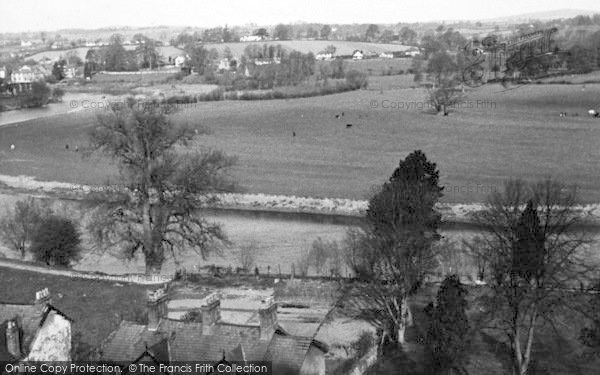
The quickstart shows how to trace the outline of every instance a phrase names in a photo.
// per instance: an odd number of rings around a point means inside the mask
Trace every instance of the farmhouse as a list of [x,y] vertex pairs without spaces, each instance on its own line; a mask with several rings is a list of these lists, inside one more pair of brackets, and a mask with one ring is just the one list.
[[362,60],[364,55],[362,50],[355,50],[352,55],[352,58],[355,60]]
[[181,56],[177,56],[173,59],[175,67],[182,67],[186,60],[186,58],[187,57],[179,55]]
[[414,46],[409,48],[404,52],[409,56],[414,57],[420,55],[420,51],[418,47],[414,47]]
[[378,56],[381,58],[394,58],[394,54],[390,52],[383,52]]
[[0,362],[37,361],[69,361],[71,350],[71,326],[72,320],[53,306],[48,289],[46,288],[36,293],[36,298],[34,304],[0,304]]
[[144,356],[154,358],[157,362],[198,361],[273,361],[273,374],[325,375],[325,360],[324,355],[327,351],[326,345],[319,342],[310,337],[295,336],[288,333],[279,325],[277,315],[277,305],[271,297],[265,299],[257,311],[239,310],[240,315],[250,314],[251,318],[225,322],[222,316],[220,295],[211,292],[200,301],[201,305],[197,320],[179,320],[169,317],[167,303],[169,296],[166,289],[159,289],[148,293],[146,325],[125,321],[113,332],[109,336],[101,346],[102,360],[132,363]]
[[249,36],[244,36],[240,38],[240,42],[255,42],[265,40],[265,38],[264,36],[256,35],[247,35]]
[[44,78],[44,73],[38,69],[34,69],[27,65],[25,65],[18,70],[11,73],[10,81],[9,85],[12,92],[15,94],[31,90],[31,85],[34,81],[39,80]]
[[325,61],[329,61],[333,59],[333,54],[331,53],[318,53],[315,57],[316,60]]

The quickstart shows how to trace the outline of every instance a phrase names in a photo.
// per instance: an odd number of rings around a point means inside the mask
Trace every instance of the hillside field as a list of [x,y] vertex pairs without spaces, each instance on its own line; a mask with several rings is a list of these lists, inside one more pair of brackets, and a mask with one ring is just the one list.
[[[289,100],[205,102],[183,106],[176,116],[177,121],[185,121],[192,125],[208,127],[213,131],[194,147],[218,148],[238,157],[238,165],[233,172],[243,192],[362,199],[369,195],[372,187],[386,180],[400,160],[415,149],[422,149],[441,171],[441,184],[446,187],[443,202],[481,202],[493,189],[501,189],[504,180],[514,177],[536,180],[551,176],[579,185],[584,203],[600,202],[600,175],[597,170],[600,153],[600,120],[586,116],[587,110],[594,107],[600,94],[600,85],[589,85],[530,85],[505,88],[499,85],[488,85],[468,92],[464,102],[448,116],[435,116],[424,111],[426,93],[423,89],[364,90],[321,97]],[[83,157],[72,150],[73,145],[86,145],[86,131],[93,127],[97,112],[82,111],[0,127],[0,174],[36,176],[40,179],[100,185],[109,179],[116,181],[117,168],[98,156]],[[559,117],[559,112],[580,113],[577,117]],[[16,144],[16,149],[10,152],[10,144]],[[67,143],[72,146],[70,151],[64,149]]]

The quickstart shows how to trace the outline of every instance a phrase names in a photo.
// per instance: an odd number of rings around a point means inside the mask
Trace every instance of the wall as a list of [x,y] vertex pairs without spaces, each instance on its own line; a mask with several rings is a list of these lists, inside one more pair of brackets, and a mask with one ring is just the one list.
[[43,326],[38,331],[32,342],[30,353],[25,361],[70,361],[71,343],[71,322],[53,311],[48,314]]

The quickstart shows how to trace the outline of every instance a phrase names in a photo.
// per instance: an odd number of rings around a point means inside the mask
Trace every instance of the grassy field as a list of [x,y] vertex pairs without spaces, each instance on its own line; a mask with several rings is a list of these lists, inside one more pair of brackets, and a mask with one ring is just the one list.
[[[395,75],[399,74],[400,69],[404,72],[411,68],[412,60],[411,58],[398,58],[394,59],[380,58],[375,59],[355,60],[346,60],[347,70],[357,70],[373,76],[380,76],[391,70],[391,74]],[[321,64],[327,64],[330,62],[318,62]]]
[[208,49],[216,48],[221,56],[227,46],[234,57],[238,58],[244,53],[244,49],[249,45],[258,45],[262,47],[264,44],[273,45],[281,44],[286,50],[296,50],[303,53],[311,52],[316,54],[324,50],[327,46],[332,45],[336,47],[335,55],[350,55],[356,50],[361,50],[364,52],[375,52],[379,53],[384,52],[403,51],[411,47],[406,45],[360,42],[341,41],[307,40],[292,40],[288,41],[274,41],[225,43],[213,44],[208,43],[203,46]]
[[[600,158],[600,120],[586,117],[587,110],[595,105],[600,94],[600,85],[540,85],[514,86],[506,89],[499,85],[490,85],[469,91],[464,103],[447,117],[431,115],[422,111],[426,94],[423,89],[366,90],[306,99],[259,101],[230,101],[192,104],[183,108],[176,118],[196,126],[208,126],[213,132],[197,145],[223,149],[240,158],[234,174],[243,190],[249,192],[324,197],[366,198],[373,186],[382,183],[392,172],[399,160],[415,149],[422,149],[441,171],[441,183],[446,186],[445,202],[481,202],[492,189],[500,189],[504,180],[511,177],[538,179],[551,176],[579,185],[585,202],[600,202],[600,176],[597,172],[597,163]],[[81,112],[74,114],[39,119],[0,128],[0,174],[33,175],[45,180],[100,184],[116,173],[116,168],[96,157],[82,159],[80,154],[65,150],[65,143],[83,145],[86,141],[86,132],[94,125],[96,113]],[[579,113],[578,117],[558,117],[560,112]],[[379,77],[382,85],[387,78],[394,84],[399,77]],[[16,144],[16,151],[10,152],[10,144]],[[345,117],[336,119],[335,115],[343,112]]]
[[0,288],[0,301],[4,303],[33,303],[35,292],[48,287],[52,295],[52,303],[59,309],[74,320],[73,327],[73,335],[81,335],[82,340],[93,345],[100,343],[116,328],[122,319],[131,320],[139,320],[145,316],[146,290],[157,288],[130,284],[122,284],[111,282],[71,278],[62,276],[47,275],[21,270],[15,270],[0,267],[0,283],[9,287]]

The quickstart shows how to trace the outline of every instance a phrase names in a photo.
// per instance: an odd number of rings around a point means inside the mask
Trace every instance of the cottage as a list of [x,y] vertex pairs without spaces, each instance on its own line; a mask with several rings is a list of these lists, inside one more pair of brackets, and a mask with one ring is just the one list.
[[290,335],[278,324],[277,305],[271,297],[265,299],[256,313],[249,312],[253,318],[249,321],[232,323],[223,321],[221,311],[221,302],[219,294],[211,293],[202,299],[198,318],[193,321],[176,320],[168,316],[167,311],[168,291],[163,289],[148,293],[147,308],[147,324],[143,325],[123,320],[116,331],[112,332],[101,346],[102,360],[114,362],[133,362],[144,356],[162,363],[197,360],[214,362],[223,361],[235,362],[264,361],[272,362],[274,374],[324,375],[326,346],[310,337]]
[[359,50],[355,50],[352,55],[352,59],[357,60],[362,60],[364,56],[363,51]]
[[49,290],[46,288],[36,293],[36,298],[33,304],[0,304],[0,362],[39,361],[71,361],[71,326],[72,320],[52,305]]
[[265,38],[264,36],[256,35],[247,35],[249,36],[244,36],[240,38],[240,42],[255,42],[265,40]]
[[182,67],[184,64],[186,60],[186,58],[187,57],[179,55],[181,56],[176,56],[174,60],[173,60],[176,67]]
[[407,55],[412,57],[419,56],[421,53],[418,47],[410,47],[410,48],[405,51],[405,52]]
[[329,61],[333,59],[333,54],[331,53],[325,53],[321,52],[323,53],[319,53],[315,56],[316,60],[325,61]]

